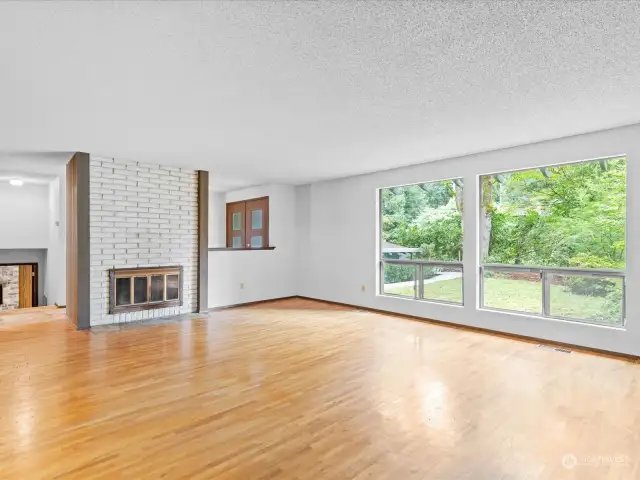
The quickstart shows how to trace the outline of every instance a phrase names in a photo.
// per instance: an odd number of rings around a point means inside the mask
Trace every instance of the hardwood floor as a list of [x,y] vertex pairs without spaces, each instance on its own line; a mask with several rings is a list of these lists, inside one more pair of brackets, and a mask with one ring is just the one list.
[[0,322],[0,479],[78,478],[82,479],[147,478],[330,479],[337,478],[444,479],[640,479],[640,364],[580,353],[564,354],[523,342],[305,300],[295,299],[212,313],[206,318],[145,326],[77,332],[58,309],[52,321]]

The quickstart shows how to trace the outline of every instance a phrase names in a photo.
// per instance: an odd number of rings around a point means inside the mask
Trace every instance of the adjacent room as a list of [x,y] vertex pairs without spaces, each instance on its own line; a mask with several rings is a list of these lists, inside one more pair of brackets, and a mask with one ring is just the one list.
[[62,269],[63,244],[65,240],[63,229],[65,201],[60,195],[60,177],[71,154],[35,153],[28,154],[13,152],[1,152],[0,157],[0,204],[2,208],[2,228],[0,232],[0,320],[9,321],[8,316],[16,313],[34,314],[35,310],[26,311],[25,309],[65,306],[65,291],[59,288],[60,278],[64,283],[65,273]]
[[112,1],[104,2],[58,1],[0,2],[0,452],[0,478],[440,479],[637,480],[640,476],[640,320],[640,144],[640,3],[626,0],[310,1]]

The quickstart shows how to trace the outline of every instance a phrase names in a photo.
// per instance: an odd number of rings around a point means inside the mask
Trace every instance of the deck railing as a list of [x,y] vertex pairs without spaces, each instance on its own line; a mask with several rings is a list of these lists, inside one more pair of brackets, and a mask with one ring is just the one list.
[[[479,267],[479,308],[515,313],[523,313],[536,316],[612,326],[623,326],[626,318],[626,274],[623,270],[558,267],[550,267],[492,264],[484,264]],[[464,272],[462,262],[456,261],[449,262],[445,261],[390,259],[381,259],[380,264],[380,294],[460,305],[464,303],[464,290],[462,278],[460,284],[460,302],[425,297],[425,283],[431,283],[425,277],[427,269],[440,275],[446,272],[459,272],[461,278]],[[614,313],[604,313],[597,318],[579,318],[554,311],[552,300],[552,285],[565,285],[569,278],[580,278],[593,280],[592,287],[601,289],[600,298],[604,298],[602,290],[609,287],[609,294],[619,287],[620,305],[616,308],[617,296],[613,297],[611,308]],[[494,305],[487,305],[485,300],[485,279],[496,274],[501,274],[517,276],[519,274],[533,274],[540,279],[540,309],[535,311],[502,308]],[[385,285],[385,265],[396,265],[413,270],[413,279],[403,283],[409,290],[413,289],[413,295],[393,293],[394,284]],[[598,284],[598,279],[607,281],[604,286]],[[576,301],[580,301],[580,294],[575,294]],[[583,282],[589,285],[589,280]],[[389,291],[384,290],[389,287]]]
[[[480,308],[485,308],[504,311],[512,311],[485,305],[485,279],[488,274],[501,273],[505,274],[532,273],[540,278],[540,295],[541,303],[539,312],[524,312],[548,318],[556,318],[587,323],[623,326],[626,316],[625,307],[626,291],[625,272],[620,270],[562,267],[552,267],[530,266],[495,264],[485,264],[480,266],[479,274],[480,278],[480,289],[479,294]],[[620,297],[619,314],[614,318],[580,318],[553,312],[551,286],[555,284],[564,284],[569,277],[578,278],[599,279],[603,280],[610,279],[614,284],[617,280],[620,284]],[[580,301],[577,293],[575,301]]]
[[[380,265],[380,275],[381,280],[380,285],[380,293],[384,295],[388,294],[393,295],[393,293],[385,292],[385,285],[384,281],[385,265],[398,265],[414,269],[413,278],[413,298],[419,300],[428,300],[451,304],[460,305],[464,304],[464,293],[462,284],[461,283],[460,301],[449,300],[445,300],[434,298],[426,298],[424,290],[425,281],[425,269],[439,270],[442,272],[459,272],[462,278],[463,272],[463,267],[462,262],[433,261],[427,260],[402,260],[382,259]],[[401,296],[407,297],[406,294]]]

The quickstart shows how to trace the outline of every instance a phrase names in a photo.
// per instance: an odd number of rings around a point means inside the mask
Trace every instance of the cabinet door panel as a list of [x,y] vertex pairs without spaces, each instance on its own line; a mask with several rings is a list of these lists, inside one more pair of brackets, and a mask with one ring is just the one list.
[[246,248],[263,248],[269,246],[268,232],[269,212],[268,198],[260,198],[262,199],[251,200],[246,202],[246,210],[245,214],[246,222],[246,230],[245,243]]
[[227,224],[227,231],[226,246],[230,248],[243,248],[245,241],[245,203],[243,202],[227,204],[227,216],[226,220]]

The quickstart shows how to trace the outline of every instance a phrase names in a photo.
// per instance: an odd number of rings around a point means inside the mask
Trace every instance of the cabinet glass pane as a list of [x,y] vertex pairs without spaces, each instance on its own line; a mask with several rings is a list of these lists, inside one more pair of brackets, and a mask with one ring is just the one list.
[[127,305],[131,304],[131,278],[116,278],[116,298],[115,298],[117,306],[122,305]]
[[155,275],[151,277],[151,292],[150,297],[151,295],[150,301],[153,302],[164,301],[164,275]]
[[179,298],[179,275],[167,275],[166,278],[167,285],[166,286],[166,300],[175,300]]
[[242,248],[243,244],[242,246],[241,236],[233,236],[232,239],[232,248]]
[[232,214],[232,230],[236,231],[240,231],[241,229],[242,220],[242,216],[240,212],[236,212]]
[[254,229],[262,229],[262,217],[263,217],[261,208],[257,210],[252,210],[251,215],[251,228]]
[[483,291],[484,295],[483,302],[484,307],[518,312],[522,312],[540,315],[542,311],[542,283],[539,273],[520,271],[516,272],[493,270],[485,267],[483,281]]
[[144,303],[148,302],[147,301],[147,277],[135,277],[134,280],[134,304]]
[[260,248],[263,246],[262,243],[262,236],[252,236],[251,239],[251,248]]
[[623,325],[623,278],[612,277],[560,274],[548,274],[550,297],[550,316],[568,318],[593,323],[602,323],[614,325]]
[[383,293],[387,295],[392,295],[404,297],[415,298],[416,294],[415,286],[416,267],[412,265],[384,264],[384,276]]

